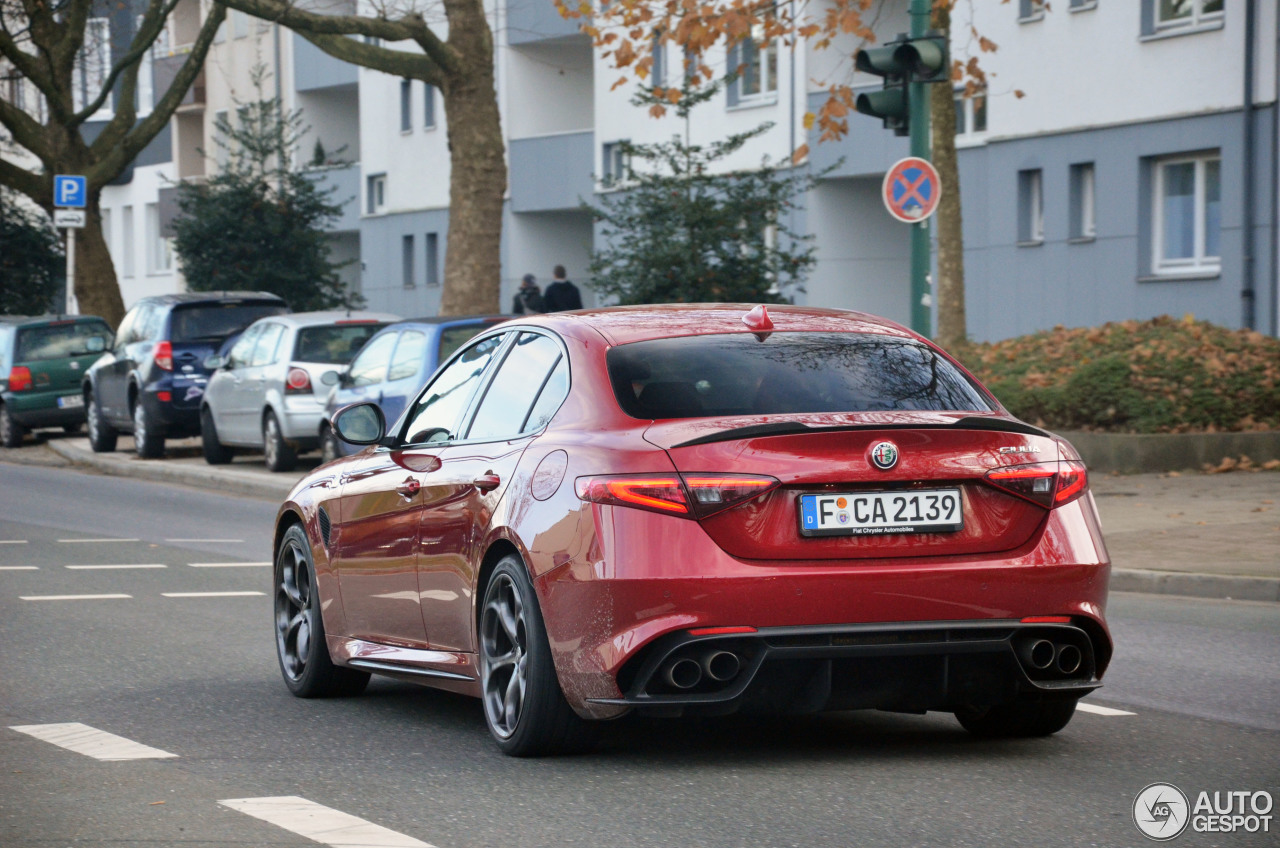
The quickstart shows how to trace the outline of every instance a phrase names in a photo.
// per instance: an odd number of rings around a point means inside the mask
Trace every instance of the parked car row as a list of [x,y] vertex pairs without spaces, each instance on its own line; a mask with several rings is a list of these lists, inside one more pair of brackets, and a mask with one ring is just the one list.
[[473,335],[507,318],[501,315],[403,320],[394,314],[360,311],[292,313],[283,299],[265,292],[175,293],[142,299],[129,310],[114,335],[104,320],[90,316],[53,316],[0,319],[0,441],[7,447],[18,447],[29,429],[58,426],[75,433],[87,422],[90,445],[95,452],[114,452],[120,433],[131,434],[140,457],[163,457],[166,439],[201,435],[204,457],[211,464],[228,464],[238,450],[262,451],[271,471],[292,470],[300,453],[322,449],[325,461],[353,452],[332,435],[330,421],[337,408],[359,401],[375,401],[393,421],[440,363]]

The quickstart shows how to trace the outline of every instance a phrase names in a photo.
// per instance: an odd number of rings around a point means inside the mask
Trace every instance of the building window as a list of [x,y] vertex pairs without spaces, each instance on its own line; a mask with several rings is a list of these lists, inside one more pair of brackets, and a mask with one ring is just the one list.
[[124,277],[131,278],[135,276],[135,253],[136,247],[134,237],[134,219],[132,206],[123,206],[121,226],[122,230],[122,269]]
[[1069,7],[1069,11],[1072,12],[1092,10],[1097,8],[1097,0],[1070,0]]
[[170,241],[161,235],[159,208],[158,203],[150,203],[145,205],[148,264],[147,269],[149,274],[159,274],[168,273],[172,267],[172,258]]
[[626,180],[630,166],[630,157],[627,151],[628,141],[623,140],[604,144],[602,150],[602,183],[606,186],[611,186]]
[[1019,0],[1019,23],[1027,23],[1043,19],[1045,8],[1045,0]]
[[402,262],[403,282],[404,288],[412,288],[416,285],[414,264],[415,250],[415,240],[414,235],[411,234],[402,236]]
[[663,87],[666,83],[666,59],[665,54],[666,46],[662,40],[660,32],[655,32],[652,39],[652,49],[651,84],[655,87]]
[[[77,56],[73,85],[73,107],[78,113],[99,96],[111,68],[110,40],[110,21],[106,18],[91,18],[85,24],[84,41]],[[94,115],[94,119],[103,119],[110,116],[113,98],[109,95]]]
[[425,85],[424,106],[424,120],[423,124],[425,128],[430,129],[435,128],[436,124],[435,109],[435,87],[431,85]]
[[408,79],[402,79],[400,85],[400,128],[402,133],[412,132],[411,96],[412,90],[412,81]]
[[1096,236],[1095,207],[1095,167],[1093,162],[1070,165],[1070,238],[1076,240],[1093,240]]
[[1221,220],[1220,155],[1215,154],[1158,161],[1154,164],[1153,253],[1153,266],[1156,273],[1168,274],[1218,272],[1221,264],[1220,239]]
[[385,196],[386,174],[381,174],[367,176],[366,191],[366,214],[380,214],[385,209]]
[[1155,29],[1160,32],[1176,29],[1197,27],[1221,22],[1224,14],[1224,0],[1155,0]]
[[440,286],[440,270],[438,233],[430,232],[425,235],[426,286]]
[[962,90],[958,90],[955,97],[956,120],[956,132],[958,136],[983,133],[987,132],[987,98],[985,92],[981,91],[965,98]]
[[1018,205],[1019,209],[1018,222],[1018,243],[1024,245],[1034,245],[1043,243],[1044,239],[1042,173],[1040,169],[1018,171]]
[[729,85],[729,106],[761,100],[773,100],[777,91],[777,40],[766,40],[764,34],[764,24],[755,24],[750,36],[739,42],[730,50],[729,69],[738,72],[738,77]]

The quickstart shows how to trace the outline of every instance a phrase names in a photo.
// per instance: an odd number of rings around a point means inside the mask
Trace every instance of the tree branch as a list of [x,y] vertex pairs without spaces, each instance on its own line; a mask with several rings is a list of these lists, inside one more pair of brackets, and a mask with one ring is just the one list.
[[23,76],[32,81],[43,93],[49,86],[49,76],[45,73],[45,69],[34,54],[25,51],[13,36],[6,30],[0,30],[0,55],[10,62]]
[[[128,124],[132,124],[136,111],[133,104],[138,68],[144,55],[150,50],[168,15],[172,13],[179,0],[173,0],[166,4],[159,0],[152,0],[141,26],[136,33],[128,51],[118,62],[114,63],[96,98],[72,118],[69,126],[78,126],[97,112],[110,96],[116,82],[122,74],[132,70],[134,90],[130,92],[127,79],[120,100],[129,104]],[[122,110],[116,109],[118,119]]]
[[297,30],[298,34],[334,58],[401,77],[418,79],[440,88],[446,75],[444,71],[429,55],[385,48],[367,44],[344,36],[315,34],[305,31]]
[[46,167],[51,167],[50,152],[44,138],[43,127],[30,116],[4,99],[0,99],[0,122],[9,132],[13,140],[39,158]]
[[0,157],[0,184],[21,192],[43,208],[48,208],[52,200],[52,181],[49,176],[35,174],[12,163]]

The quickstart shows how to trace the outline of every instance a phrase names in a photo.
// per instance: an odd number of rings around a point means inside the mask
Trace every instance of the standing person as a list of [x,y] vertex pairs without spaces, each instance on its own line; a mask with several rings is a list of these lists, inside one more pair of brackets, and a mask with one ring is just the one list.
[[563,265],[556,265],[553,274],[553,282],[548,288],[543,296],[546,312],[554,312],[579,309],[583,308],[579,290],[576,285],[566,279],[566,272]]
[[516,314],[538,314],[547,311],[534,274],[525,274],[522,280],[521,286],[515,295],[513,301],[512,312]]

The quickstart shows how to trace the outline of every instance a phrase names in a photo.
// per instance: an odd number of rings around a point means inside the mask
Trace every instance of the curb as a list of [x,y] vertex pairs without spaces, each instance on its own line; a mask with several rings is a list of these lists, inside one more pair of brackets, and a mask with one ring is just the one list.
[[265,479],[259,474],[228,469],[203,468],[158,460],[126,459],[123,455],[97,454],[79,450],[57,440],[49,440],[46,446],[75,465],[88,467],[108,475],[166,483],[187,485],[273,500],[283,500],[297,483],[297,478]]
[[1280,602],[1280,578],[1253,577],[1182,572],[1171,572],[1137,569],[1113,569],[1110,582],[1110,591],[1249,601]]
[[1102,433],[1064,430],[1057,432],[1075,447],[1091,472],[1104,473],[1117,472],[1123,474],[1199,470],[1206,464],[1217,466],[1224,458],[1246,455],[1257,464],[1280,458],[1280,431],[1170,434],[1140,434]]

